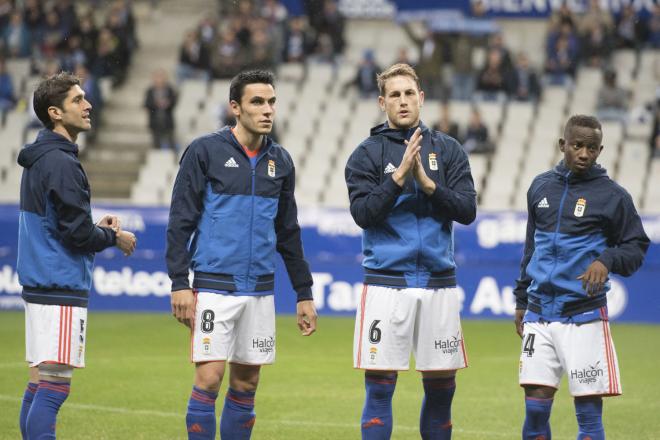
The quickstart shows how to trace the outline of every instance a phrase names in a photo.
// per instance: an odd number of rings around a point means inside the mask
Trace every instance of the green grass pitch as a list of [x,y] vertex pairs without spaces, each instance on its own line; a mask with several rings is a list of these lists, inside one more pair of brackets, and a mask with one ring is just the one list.
[[[88,327],[87,368],[75,373],[70,397],[60,413],[57,434],[60,439],[186,439],[184,419],[194,368],[188,361],[189,339],[187,331],[167,314],[91,313]],[[277,321],[277,360],[275,365],[264,367],[256,400],[257,420],[252,439],[360,439],[359,421],[363,400],[363,373],[352,368],[352,344],[353,318],[321,317],[317,334],[308,338],[299,336],[293,316],[280,316]],[[517,384],[519,341],[511,322],[463,321],[470,367],[459,373],[453,411],[454,439],[518,439],[524,415],[523,395]],[[623,397],[606,399],[604,415],[607,439],[660,439],[660,326],[613,324],[612,329],[622,371]],[[24,362],[23,314],[18,312],[0,312],[0,439],[20,439],[17,423],[21,397],[27,380],[27,369]],[[400,373],[394,401],[394,439],[419,439],[417,428],[422,391],[418,373],[414,371]],[[563,383],[556,397],[551,420],[554,440],[574,440],[577,431],[572,402]]]

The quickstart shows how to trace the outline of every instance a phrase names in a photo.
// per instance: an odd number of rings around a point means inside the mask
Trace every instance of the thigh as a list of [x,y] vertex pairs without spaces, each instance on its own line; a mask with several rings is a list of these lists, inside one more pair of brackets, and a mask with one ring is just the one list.
[[262,296],[244,296],[245,306],[242,313],[236,324],[235,344],[229,358],[229,362],[250,365],[261,365],[274,363],[275,357],[275,316],[274,295],[266,295]]
[[231,352],[235,339],[234,331],[236,322],[242,311],[244,304],[243,297],[238,297],[200,291],[196,293],[195,318],[193,324],[191,347],[191,353],[192,363],[226,360]]
[[600,320],[582,324],[564,324],[558,329],[556,339],[560,340],[561,353],[567,374],[570,393],[574,397],[595,395],[608,396],[620,395],[622,393],[617,358],[610,332],[609,322]]
[[413,289],[396,289],[379,286],[365,285],[357,311],[354,339],[354,367],[369,370],[407,370],[412,346],[415,318],[418,300]]
[[558,389],[561,379],[564,370],[551,333],[550,324],[537,322],[529,322],[524,324],[520,359],[519,366],[519,384],[522,386],[544,386]]
[[50,363],[68,365],[78,368],[84,368],[87,319],[87,309],[80,307],[36,304],[26,303],[25,309],[26,339],[26,359],[31,367],[37,366],[42,363]]
[[466,368],[468,363],[460,319],[460,306],[457,289],[453,288],[431,290],[427,289],[420,291],[420,302],[415,327],[414,340],[413,344],[417,371],[431,371],[454,370]]

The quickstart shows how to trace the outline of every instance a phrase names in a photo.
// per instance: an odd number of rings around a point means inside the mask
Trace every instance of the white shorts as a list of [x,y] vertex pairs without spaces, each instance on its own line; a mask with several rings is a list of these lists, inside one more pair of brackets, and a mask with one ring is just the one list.
[[398,289],[379,286],[365,285],[357,309],[354,339],[354,367],[369,370],[408,370],[411,349],[415,358],[417,371],[457,370],[467,367],[467,359],[460,322],[458,294],[456,288],[430,289],[412,288]]
[[255,296],[236,296],[200,291],[196,293],[196,307],[191,344],[191,359],[194,363],[223,360],[240,364],[255,365],[273,364],[275,357],[275,308],[273,295]]
[[526,322],[524,328],[519,370],[519,384],[524,385],[540,385],[558,388],[564,371],[568,376],[569,391],[573,397],[590,395],[613,396],[622,394],[617,358],[610,332],[609,322],[600,320],[578,325],[555,322]]
[[50,363],[68,365],[78,368],[84,368],[84,362],[87,319],[87,309],[82,307],[37,304],[25,303],[26,347],[26,359],[31,368],[42,363]]

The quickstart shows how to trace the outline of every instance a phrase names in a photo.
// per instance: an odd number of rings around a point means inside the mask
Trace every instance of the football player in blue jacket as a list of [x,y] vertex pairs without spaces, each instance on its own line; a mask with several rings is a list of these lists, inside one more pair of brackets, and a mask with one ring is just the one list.
[[366,399],[361,419],[362,439],[389,439],[392,431],[392,402],[398,371],[408,370],[411,349],[423,379],[424,395],[420,419],[420,432],[423,439],[449,439],[452,433],[451,406],[456,386],[455,379],[456,370],[468,367],[460,321],[460,302],[456,282],[452,222],[470,224],[476,217],[476,196],[467,156],[461,145],[448,135],[429,129],[420,120],[420,110],[424,99],[415,70],[405,64],[395,64],[378,76],[379,103],[388,120],[371,130],[371,135],[359,145],[349,158],[345,171],[352,217],[363,228],[364,286],[357,312],[354,336],[354,367],[365,370]]
[[522,439],[551,439],[549,420],[554,395],[565,372],[568,377],[569,392],[573,395],[579,431],[577,439],[601,440],[605,438],[602,420],[602,397],[622,394],[617,357],[610,333],[607,308],[608,276],[612,273],[630,277],[641,265],[649,243],[631,197],[626,190],[609,178],[606,171],[596,161],[603,148],[601,123],[592,116],[576,115],[567,120],[559,146],[564,158],[554,169],[534,178],[527,194],[528,212],[527,234],[520,276],[514,291],[517,303],[515,315],[516,330],[523,340],[520,361],[519,381],[525,392],[526,416],[522,433]]
[[[229,100],[237,124],[194,140],[184,153],[174,187],[167,233],[167,265],[172,284],[171,302],[173,315],[192,330],[191,359],[197,367],[186,419],[189,439],[214,439],[216,434],[215,401],[228,362],[230,371],[229,385],[220,422],[221,437],[228,439],[249,439],[255,422],[254,401],[261,365],[274,363],[275,354],[274,276],[276,252],[281,255],[297,297],[298,326],[305,337],[316,330],[316,313],[311,293],[312,275],[304,258],[294,194],[295,170],[293,162],[287,151],[268,137],[273,125],[276,99],[272,73],[264,71],[249,71],[238,74],[231,82]],[[190,270],[193,274],[192,287],[189,283]]]

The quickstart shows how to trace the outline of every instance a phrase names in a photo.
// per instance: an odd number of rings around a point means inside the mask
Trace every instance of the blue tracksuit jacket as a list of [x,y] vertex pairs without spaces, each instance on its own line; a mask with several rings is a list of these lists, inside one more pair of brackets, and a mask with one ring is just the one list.
[[110,229],[96,226],[92,221],[90,203],[90,189],[86,175],[77,156],[79,148],[62,136],[48,129],[42,129],[35,142],[24,147],[18,157],[18,163],[24,168],[21,184],[19,230],[17,271],[20,283],[23,287],[22,297],[29,303],[86,307],[88,302],[88,293],[91,287],[94,253],[116,244],[116,234]]
[[294,195],[295,171],[292,159],[284,149],[267,137],[257,157],[251,161],[228,127],[218,131],[194,140],[183,155],[173,191],[167,235],[166,259],[173,291],[189,288],[189,269],[194,271],[194,288],[223,292],[233,292],[239,295],[272,293],[274,287],[275,251],[280,252],[299,300],[311,298],[312,277],[307,263],[304,258]]
[[640,267],[649,244],[649,240],[644,231],[630,195],[624,189],[609,178],[605,169],[596,164],[583,175],[573,175],[561,161],[554,169],[536,177],[528,190],[528,218],[525,250],[521,265],[521,274],[514,292],[516,296],[518,309],[527,308],[528,314],[550,321],[566,321],[574,316],[578,322],[607,317],[590,311],[606,306],[609,283],[605,286],[604,292],[590,298],[582,287],[582,281],[577,279],[593,261],[598,260],[604,264],[610,272],[628,277]]
[[401,162],[406,147],[403,141],[410,138],[414,129],[404,130],[390,129],[386,123],[372,129],[370,137],[360,144],[350,157],[345,169],[345,177],[348,188],[351,213],[355,221],[363,230],[363,264],[366,284],[400,287],[440,288],[456,286],[452,221],[469,225],[476,217],[476,195],[467,156],[458,142],[449,136],[429,129],[420,123],[423,138],[421,152],[422,161],[426,174],[436,182],[436,191],[429,197],[419,188],[411,176],[402,189],[392,180],[392,174]]

